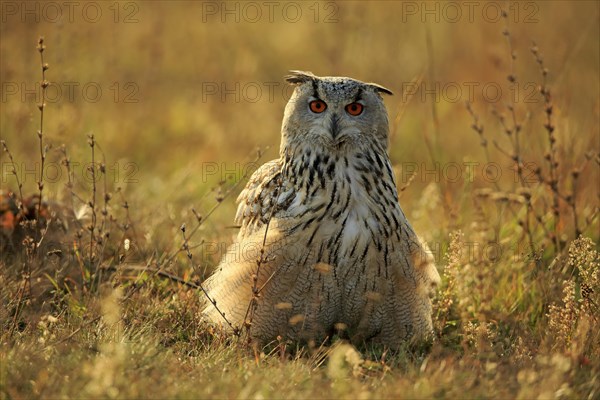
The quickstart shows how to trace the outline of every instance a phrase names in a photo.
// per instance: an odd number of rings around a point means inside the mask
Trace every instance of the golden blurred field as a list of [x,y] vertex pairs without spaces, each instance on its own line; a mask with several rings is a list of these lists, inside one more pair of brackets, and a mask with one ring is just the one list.
[[[128,201],[131,225],[124,230],[116,221],[107,248],[121,255],[124,237],[131,241],[137,264],[164,262],[181,243],[180,224],[194,225],[193,207],[202,215],[212,212],[190,243],[198,267],[190,267],[183,252],[162,267],[179,276],[199,280],[217,263],[233,234],[234,201],[248,171],[277,156],[283,108],[291,92],[282,79],[292,68],[379,83],[396,93],[386,99],[391,124],[390,155],[396,169],[402,207],[418,232],[431,244],[444,280],[436,304],[437,340],[428,350],[414,349],[392,356],[377,350],[362,350],[362,359],[341,344],[289,356],[234,346],[198,322],[198,293],[152,275],[133,293],[119,261],[86,259],[86,252],[57,261],[42,254],[4,257],[0,260],[2,311],[0,398],[62,397],[326,398],[441,397],[596,398],[600,397],[599,286],[598,260],[600,183],[600,53],[598,42],[600,7],[598,2],[408,2],[392,1],[286,2],[104,1],[71,3],[3,1],[0,5],[0,133],[15,161],[1,152],[1,190],[16,191],[15,168],[26,196],[37,193],[40,163],[38,136],[41,70],[37,38],[44,36],[47,87],[43,142],[49,145],[43,196],[53,204],[70,204],[60,146],[64,143],[71,157],[77,196],[73,211],[84,210],[90,194],[88,134],[97,140],[95,160],[106,163],[106,190],[98,183],[99,198],[105,190],[113,195],[108,211],[118,221],[124,218],[123,201]],[[77,280],[48,283],[59,268],[61,279],[85,270],[97,288]],[[515,136],[525,170],[520,177],[513,161]],[[479,135],[465,103],[469,103],[484,132]],[[538,166],[543,176],[556,178],[556,190],[534,172]],[[532,47],[548,70],[546,85]],[[545,102],[541,87],[550,88],[551,100]],[[552,130],[546,129],[549,104]],[[117,273],[96,274],[101,267]],[[256,162],[257,148],[266,153]],[[579,233],[588,238],[572,242]]]

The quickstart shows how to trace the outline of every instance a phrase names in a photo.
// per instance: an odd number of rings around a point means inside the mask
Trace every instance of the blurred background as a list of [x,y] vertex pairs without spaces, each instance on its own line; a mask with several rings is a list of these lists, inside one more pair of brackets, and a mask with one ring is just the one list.
[[[73,161],[90,162],[87,135],[93,133],[106,159],[109,179],[129,196],[135,216],[157,219],[150,230],[178,227],[189,215],[191,205],[204,212],[213,206],[219,181],[238,182],[253,164],[258,148],[266,150],[259,163],[277,158],[283,109],[291,92],[282,79],[289,69],[309,70],[318,75],[343,76],[379,83],[396,94],[385,98],[391,122],[390,154],[402,188],[415,173],[411,184],[402,194],[401,203],[419,231],[439,236],[459,220],[460,211],[470,204],[465,188],[488,185],[499,172],[482,170],[486,157],[465,104],[469,101],[485,128],[490,156],[500,171],[502,184],[515,185],[512,161],[492,145],[492,140],[509,149],[502,125],[494,111],[510,116],[507,105],[512,104],[521,127],[524,148],[543,151],[548,146],[544,128],[544,101],[538,90],[543,76],[530,49],[534,40],[548,72],[548,86],[552,89],[558,149],[573,166],[588,150],[599,152],[599,2],[359,2],[193,2],[189,1],[113,2],[1,2],[0,76],[2,93],[0,134],[13,153],[27,192],[37,191],[34,168],[39,168],[38,152],[40,59],[36,46],[39,36],[45,37],[44,61],[50,65],[45,78],[52,83],[46,92],[45,139],[51,145],[48,162],[61,162],[60,145],[66,144]],[[215,230],[232,223],[235,197],[238,187],[211,219]],[[60,199],[66,174],[55,180],[56,171],[48,179],[47,193]],[[597,201],[597,167],[586,176],[589,201]],[[2,153],[2,188],[14,187],[6,154]],[[429,217],[442,201],[455,218]],[[85,169],[75,170],[76,179],[85,183]],[[507,76],[517,77],[512,86]]]

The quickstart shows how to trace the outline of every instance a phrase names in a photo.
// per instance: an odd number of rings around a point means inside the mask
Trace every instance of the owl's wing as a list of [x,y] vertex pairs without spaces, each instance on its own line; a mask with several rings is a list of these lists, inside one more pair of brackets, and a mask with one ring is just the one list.
[[240,238],[246,237],[259,229],[270,217],[272,208],[275,203],[275,198],[278,194],[277,187],[283,164],[280,158],[267,162],[254,172],[246,186],[237,198],[238,205],[235,222],[240,225]]

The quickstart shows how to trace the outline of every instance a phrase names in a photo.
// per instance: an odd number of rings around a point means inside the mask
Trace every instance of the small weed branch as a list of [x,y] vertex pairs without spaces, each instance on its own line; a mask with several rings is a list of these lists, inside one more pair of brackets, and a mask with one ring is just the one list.
[[63,155],[62,164],[65,166],[67,174],[67,182],[65,185],[71,195],[70,197],[71,201],[71,205],[73,206],[73,195],[74,197],[73,188],[73,184],[74,176],[73,172],[71,168],[71,161],[68,155],[67,150],[64,144],[60,147],[60,151]]
[[521,151],[521,146],[520,135],[522,126],[517,117],[515,96],[518,89],[518,80],[516,70],[516,66],[517,54],[513,46],[513,42],[510,27],[510,20],[508,12],[503,10],[501,15],[504,20],[505,26],[502,33],[506,40],[506,44],[510,59],[510,66],[509,73],[506,78],[511,86],[510,92],[514,94],[509,99],[509,103],[506,108],[510,111],[511,125],[507,124],[504,116],[495,112],[494,113],[501,124],[512,146],[513,153],[510,156],[515,165],[518,176],[523,186],[528,186],[528,183],[523,174],[523,159]]
[[95,150],[95,139],[93,134],[88,135],[88,145],[90,146],[91,154],[91,163],[89,167],[89,170],[91,174],[92,184],[92,193],[90,201],[89,200],[88,205],[91,211],[91,223],[88,229],[90,232],[90,237],[89,260],[91,266],[94,260],[95,254],[95,246],[96,242],[95,237],[95,233],[97,220],[96,207],[96,194],[97,190],[96,183]]
[[[223,319],[232,330],[235,336],[239,336],[239,328],[233,326],[226,316],[224,312],[221,311],[217,305],[216,299],[211,298],[206,289],[205,289],[202,284],[199,285],[194,285],[194,287],[199,288],[207,299],[212,304]],[[182,246],[186,253],[189,262],[193,264],[192,258],[193,258],[192,254],[189,247],[189,237],[186,237],[186,227],[184,223],[180,228],[184,242]],[[161,274],[173,280],[173,275],[163,273],[163,271],[158,270],[154,272],[157,276]],[[189,282],[182,280],[179,278],[175,281],[183,281],[183,283],[189,286]],[[198,218],[199,216],[194,212]]]
[[[30,237],[26,237],[23,242],[27,254],[27,258],[24,263],[23,284],[21,288],[9,336],[12,337],[17,324],[17,320],[24,305],[26,290],[31,294],[31,281],[33,257],[40,245],[47,230],[42,228],[41,223],[43,192],[44,185],[43,181],[44,171],[44,166],[48,148],[44,145],[43,134],[43,129],[45,102],[45,91],[49,84],[45,77],[45,73],[49,66],[44,61],[44,37],[38,39],[37,49],[40,55],[42,75],[41,88],[41,102],[38,106],[40,113],[40,127],[37,133],[39,144],[39,149],[41,162],[40,171],[40,176],[38,182],[39,197],[37,207],[37,225],[40,229],[40,239],[37,241]],[[9,156],[12,166],[12,172],[16,179],[20,196],[19,212],[22,216],[26,213],[22,192],[22,185],[17,174],[13,157],[4,141],[2,141],[3,149]]]
[[544,127],[546,131],[549,144],[549,149],[544,158],[548,164],[549,178],[545,180],[539,168],[537,171],[540,180],[548,185],[552,193],[552,213],[554,218],[552,238],[557,251],[560,251],[561,245],[559,235],[560,207],[560,199],[561,195],[558,187],[559,181],[559,173],[558,169],[559,165],[557,153],[556,142],[555,127],[552,120],[553,108],[551,93],[547,85],[548,70],[544,65],[543,59],[540,54],[535,42],[531,46],[531,51],[539,67],[542,77],[542,81],[539,90],[544,100],[544,106],[545,120]]
[[[61,145],[60,151],[63,155],[62,164],[65,166],[67,174],[67,182],[65,185],[70,195],[69,197],[71,209],[75,218],[73,219],[77,225],[77,230],[75,244],[76,242],[76,249],[81,249],[81,238],[82,226],[80,222],[79,216],[75,209],[74,199],[76,198],[80,203],[86,203],[83,199],[75,193],[74,186],[75,179],[74,178],[74,173],[71,166],[71,160],[69,156],[65,145]],[[85,267],[78,253],[77,254],[78,264],[81,275],[83,288],[86,288],[86,280]]]
[[19,195],[18,203],[19,213],[22,217],[25,213],[25,209],[24,200],[22,192],[22,183],[20,182],[19,175],[16,169],[16,164],[12,155],[5,141],[3,139],[1,142],[3,149],[3,151],[7,153],[11,164],[11,172],[14,176],[17,184]]
[[37,133],[39,142],[39,148],[41,164],[40,165],[40,177],[38,181],[39,198],[38,201],[38,210],[37,214],[38,224],[41,224],[41,214],[44,184],[43,182],[45,163],[48,148],[44,144],[44,133],[43,129],[45,104],[46,89],[50,83],[46,79],[45,75],[48,68],[48,64],[44,62],[44,52],[45,48],[44,41],[44,37],[39,37],[37,49],[40,55],[42,77],[41,86],[41,101],[38,107],[40,114],[40,127]]
[[[466,101],[466,108],[471,117],[473,121],[471,128],[478,134],[480,141],[480,145],[483,149],[486,159],[486,163],[490,164],[491,160],[490,156],[489,151],[488,141],[484,133],[484,127],[481,123],[478,115],[474,111],[470,102]],[[494,179],[494,185],[497,190],[501,190],[498,184]]]
[[[102,197],[103,201],[101,211],[100,209],[101,219],[100,225],[97,231],[96,241],[97,263],[94,270],[101,271],[100,264],[104,259],[106,247],[110,234],[109,221],[110,223],[109,212],[109,204],[112,196],[108,189],[108,185],[106,173],[106,159],[105,154],[100,145],[96,141],[94,144],[100,152],[102,157],[102,161],[97,168],[102,178],[102,191],[103,189]],[[93,162],[92,163],[95,171],[95,166]]]
[[261,270],[261,266],[265,263],[265,251],[268,233],[272,218],[279,199],[279,195],[282,183],[282,178],[279,176],[275,191],[272,197],[273,204],[272,204],[266,224],[259,256],[256,262],[257,266],[256,271],[252,278],[253,282],[252,289],[252,296],[244,317],[244,324],[246,331],[248,341],[251,341],[250,331],[254,315],[258,304],[258,300],[260,292],[264,287],[264,284],[259,291],[258,282]]
[[127,236],[127,232],[131,229],[133,233],[133,236],[137,237],[136,231],[130,214],[130,208],[129,204],[124,195],[120,186],[115,190],[118,194],[121,201],[121,206],[125,211],[125,221],[120,227],[123,233],[120,241],[120,245],[122,245]]
[[[508,137],[509,141],[512,145],[512,153],[508,155],[514,163],[520,183],[522,187],[528,187],[529,185],[524,175],[523,164],[523,157],[521,153],[520,133],[522,126],[518,121],[514,96],[510,96],[510,101],[507,108],[510,112],[512,122],[510,128],[506,122],[504,116],[495,114],[502,125],[505,133]],[[511,88],[510,92],[515,93],[518,88],[517,83],[516,65],[517,54],[513,47],[513,43],[509,25],[510,21],[509,15],[507,11],[502,11],[505,27],[502,33],[505,38],[510,59],[510,70],[507,79]],[[530,200],[530,196],[528,191],[525,192],[525,218],[518,221],[527,235],[530,249],[535,254],[536,248],[530,223],[530,215],[535,213]]]
[[[274,212],[274,208],[278,202],[278,198],[280,194],[283,183],[282,179],[280,176],[277,181],[276,191],[273,196],[275,202],[271,210],[268,218],[267,223],[265,234],[263,238],[263,242],[260,256],[261,264],[265,263],[264,262],[264,248],[266,244],[266,239],[271,220]],[[280,270],[278,269],[273,271],[269,277],[265,281],[259,289],[253,290],[258,298],[262,292],[265,288]],[[284,172],[284,176],[289,176],[291,163],[286,163],[283,170]],[[413,174],[404,187],[405,188],[409,185],[415,175]],[[258,278],[258,270],[256,275]]]

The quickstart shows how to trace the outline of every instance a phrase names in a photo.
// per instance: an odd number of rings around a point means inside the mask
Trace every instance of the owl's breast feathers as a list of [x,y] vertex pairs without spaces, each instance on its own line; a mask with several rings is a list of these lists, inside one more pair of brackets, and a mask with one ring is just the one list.
[[[370,151],[350,155],[332,156],[324,152],[307,150],[294,157],[289,156],[266,163],[254,172],[248,183],[237,199],[238,205],[236,221],[240,226],[240,238],[244,238],[260,229],[271,218],[281,220],[287,228],[287,233],[291,234],[311,228],[324,229],[328,223],[335,225],[349,236],[358,235],[368,232],[371,239],[380,247],[385,240],[392,239],[399,242],[415,235],[399,206],[392,169],[385,153],[381,154],[377,148]],[[360,227],[352,226],[359,223]]]

